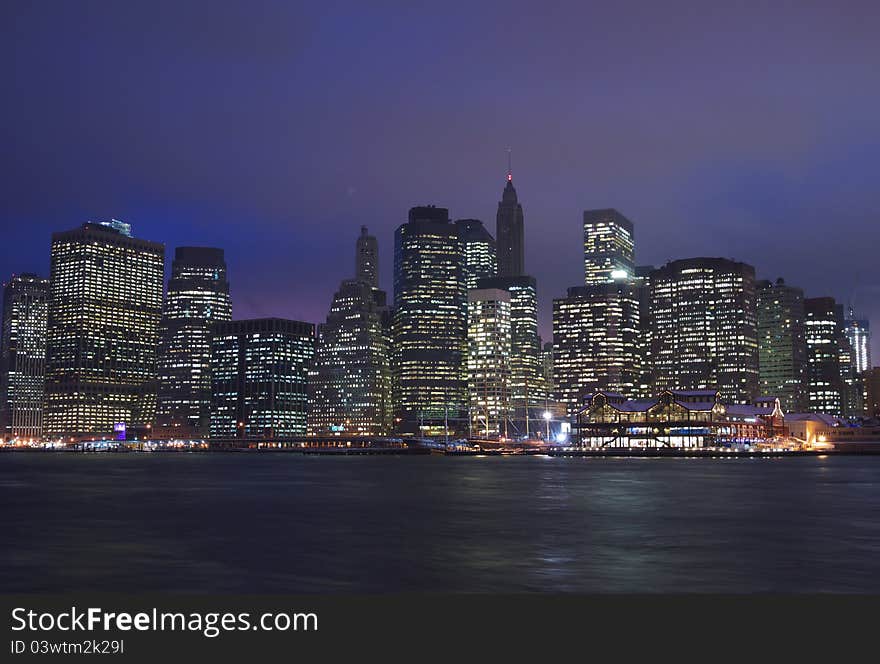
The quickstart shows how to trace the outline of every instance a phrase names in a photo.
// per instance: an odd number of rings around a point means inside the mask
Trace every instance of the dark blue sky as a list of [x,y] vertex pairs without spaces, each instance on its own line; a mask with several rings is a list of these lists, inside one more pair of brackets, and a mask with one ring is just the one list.
[[514,180],[526,213],[526,265],[539,281],[543,335],[550,337],[550,300],[582,281],[580,214],[585,207],[616,207],[635,222],[638,262],[656,264],[693,255],[721,255],[753,263],[761,277],[783,277],[814,295],[834,295],[870,316],[875,331],[874,356],[880,358],[880,278],[877,267],[880,200],[880,8],[873,2],[678,3],[674,2],[554,3],[268,2],[3,2],[0,11],[2,249],[2,273],[48,270],[50,234],[93,218],[117,217],[132,222],[136,235],[166,243],[215,245],[227,249],[236,317],[275,315],[319,322],[339,281],[353,271],[353,244],[362,223],[380,238],[383,285],[390,291],[393,231],[414,204],[448,206],[453,217],[481,217],[494,234],[494,212],[503,187],[508,144],[514,148]]

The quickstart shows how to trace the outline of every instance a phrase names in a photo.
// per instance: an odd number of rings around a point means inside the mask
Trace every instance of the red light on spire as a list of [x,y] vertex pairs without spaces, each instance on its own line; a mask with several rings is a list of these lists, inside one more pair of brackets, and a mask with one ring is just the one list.
[[512,174],[509,172],[507,176],[507,180],[510,181],[512,181]]

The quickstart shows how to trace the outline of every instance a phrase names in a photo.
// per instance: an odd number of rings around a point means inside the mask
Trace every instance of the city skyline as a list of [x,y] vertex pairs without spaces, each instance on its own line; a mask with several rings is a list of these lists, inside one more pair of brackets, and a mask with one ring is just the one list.
[[[551,302],[579,280],[579,217],[585,209],[613,206],[638,225],[638,264],[660,265],[677,258],[718,255],[755,265],[757,279],[783,279],[814,296],[828,295],[880,326],[879,284],[872,270],[880,196],[872,178],[880,150],[875,124],[880,97],[871,82],[874,22],[814,7],[792,24],[783,8],[770,7],[741,15],[732,8],[703,8],[669,25],[662,9],[578,8],[552,16],[537,16],[517,3],[507,3],[503,23],[489,6],[455,10],[413,9],[409,18],[422,27],[413,33],[387,9],[352,7],[333,11],[286,8],[260,16],[225,6],[203,27],[195,10],[183,7],[161,16],[135,3],[123,8],[60,7],[49,16],[30,6],[17,7],[1,44],[17,56],[4,58],[11,102],[0,111],[11,160],[4,171],[4,277],[29,271],[47,276],[49,234],[88,219],[117,217],[133,224],[140,237],[163,241],[168,248],[197,244],[226,248],[237,315],[320,321],[341,275],[322,266],[349,252],[346,237],[366,224],[390,257],[392,232],[412,205],[443,204],[454,218],[479,218],[490,230],[507,169],[507,146],[513,147],[513,176],[525,214],[526,270],[538,279],[541,337],[549,339]],[[613,45],[635,25],[654,26],[629,44],[625,59]],[[477,86],[452,75],[465,61],[482,83]],[[391,292],[391,260],[381,263],[380,287]],[[96,38],[83,45],[76,35],[85,24]],[[724,31],[705,30],[707,16]],[[847,113],[839,113],[839,99],[848,99]]]

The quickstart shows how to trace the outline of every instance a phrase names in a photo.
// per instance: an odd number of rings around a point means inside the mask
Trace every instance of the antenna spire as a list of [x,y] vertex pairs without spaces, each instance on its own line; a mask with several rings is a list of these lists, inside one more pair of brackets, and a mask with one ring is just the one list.
[[507,179],[509,182],[512,181],[512,159],[511,154],[513,149],[509,147],[507,148],[508,156],[508,170]]

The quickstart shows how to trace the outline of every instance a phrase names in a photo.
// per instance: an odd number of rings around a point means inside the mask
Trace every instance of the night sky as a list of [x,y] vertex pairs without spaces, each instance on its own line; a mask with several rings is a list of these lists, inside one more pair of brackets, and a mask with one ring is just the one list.
[[135,235],[174,246],[188,244],[218,246],[227,250],[235,317],[276,316],[322,321],[338,283],[353,272],[353,245],[362,223],[379,237],[383,288],[391,289],[393,232],[415,204],[442,204],[454,218],[480,217],[493,233],[511,145],[514,179],[526,216],[526,269],[538,279],[542,334],[549,339],[551,300],[582,281],[581,213],[584,208],[615,207],[635,223],[638,263],[648,265],[696,255],[725,256],[752,263],[762,278],[784,277],[813,296],[833,295],[872,319],[875,362],[880,359],[880,279],[877,268],[880,208],[880,7],[874,2],[699,3],[653,2],[570,3],[408,2],[22,2],[5,0],[0,10],[2,253],[1,278],[26,270],[47,274],[51,231],[73,228],[88,219],[119,218],[132,223]]

